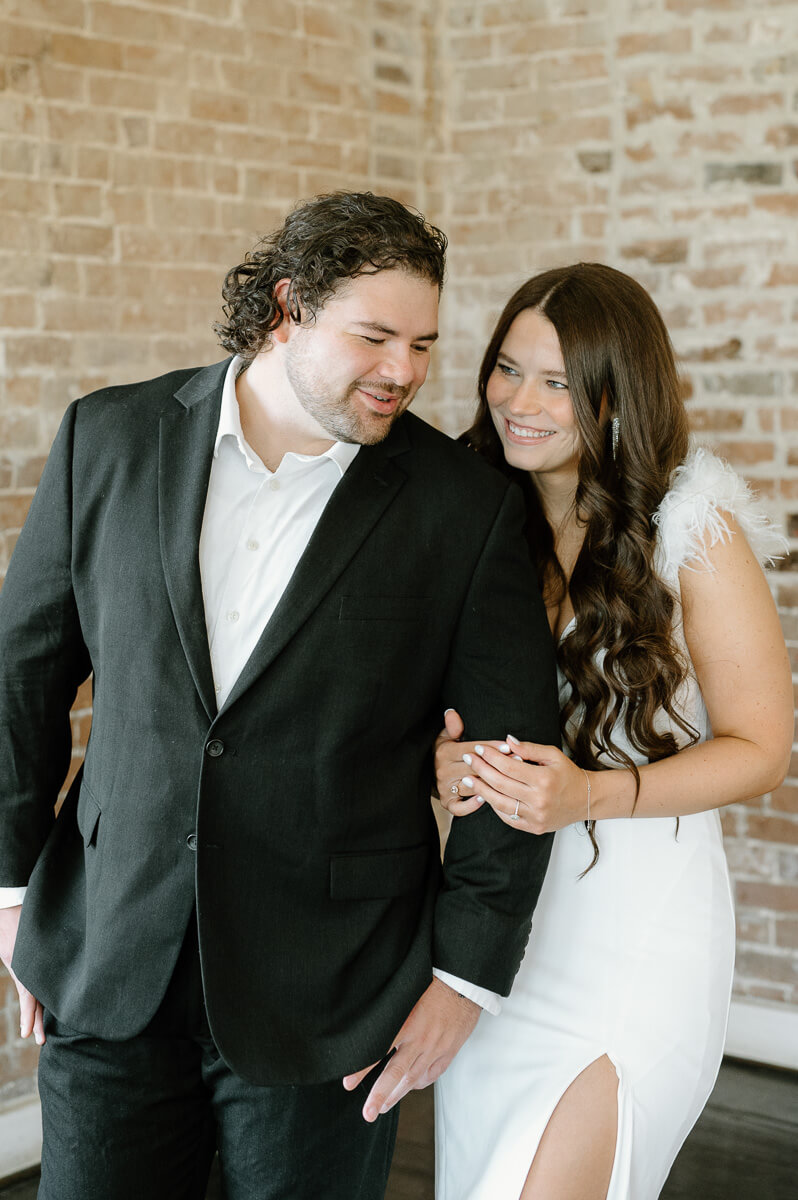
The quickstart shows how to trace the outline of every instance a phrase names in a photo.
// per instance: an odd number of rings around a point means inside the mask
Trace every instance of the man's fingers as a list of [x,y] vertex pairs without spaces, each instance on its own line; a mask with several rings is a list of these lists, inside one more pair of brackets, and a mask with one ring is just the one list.
[[417,1077],[421,1072],[415,1069],[419,1058],[411,1059],[411,1051],[407,1049],[397,1051],[377,1078],[370,1092],[363,1109],[363,1116],[366,1121],[373,1122],[378,1116],[387,1112],[413,1088]]
[[[31,1033],[35,1033],[38,1003],[33,995],[15,979],[19,998],[20,1010],[20,1035],[23,1039],[29,1037]],[[41,1044],[37,1035],[36,1042]],[[43,1039],[43,1027],[40,1033]]]
[[483,800],[479,797],[475,796],[471,796],[458,801],[453,799],[443,805],[453,817],[460,817],[468,815],[480,809],[483,805]]
[[40,1002],[36,1001],[36,1006],[33,1031],[35,1040],[38,1046],[44,1045],[46,1040],[44,1031],[43,1018],[43,1008]]
[[346,1091],[353,1091],[374,1068],[378,1063],[374,1063],[360,1071],[345,1077],[342,1082]]

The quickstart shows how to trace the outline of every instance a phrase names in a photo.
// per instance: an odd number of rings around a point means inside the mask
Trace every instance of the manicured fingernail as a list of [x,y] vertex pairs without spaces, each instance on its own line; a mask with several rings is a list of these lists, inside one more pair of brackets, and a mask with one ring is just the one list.
[[516,745],[520,745],[520,740],[511,734],[507,734],[507,741],[512,743]]
[[449,712],[454,711],[453,708],[448,708],[444,710],[444,715],[447,715]]
[[499,746],[499,750],[501,753],[506,755],[510,753],[510,745],[504,743]]
[[463,776],[461,782],[467,787],[474,787],[474,782],[472,778],[468,776]]
[[470,754],[464,754],[462,760],[464,762],[470,766],[473,760]]
[[522,756],[521,756],[517,754],[513,754],[512,756],[515,760],[522,761],[523,761]]
[[477,802],[477,803],[481,805],[485,803],[484,798],[480,796],[476,796],[475,798]]
[[484,754],[484,746],[477,744],[474,748],[476,753],[481,756],[485,755]]

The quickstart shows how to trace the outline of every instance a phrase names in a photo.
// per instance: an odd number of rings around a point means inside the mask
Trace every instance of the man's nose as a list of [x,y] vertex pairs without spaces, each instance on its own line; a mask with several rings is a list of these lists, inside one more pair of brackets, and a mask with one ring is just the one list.
[[379,367],[379,373],[385,378],[391,380],[401,387],[406,387],[414,381],[416,374],[412,354],[409,348],[393,347],[385,355]]

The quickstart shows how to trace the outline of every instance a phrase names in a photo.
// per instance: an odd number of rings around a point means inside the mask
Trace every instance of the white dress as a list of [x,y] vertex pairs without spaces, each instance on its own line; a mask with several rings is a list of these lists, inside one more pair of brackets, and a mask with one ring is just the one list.
[[[618,1075],[618,1133],[608,1200],[655,1200],[680,1148],[710,1095],[722,1058],[732,980],[735,937],[733,906],[718,811],[682,816],[677,836],[675,819],[613,819],[596,824],[600,861],[580,880],[593,852],[583,823],[558,831],[522,965],[500,1015],[482,1014],[475,1031],[436,1086],[436,1200],[517,1200],[549,1118],[569,1084],[592,1062],[607,1054]],[[657,513],[657,572],[678,596],[678,569],[708,569],[701,548],[730,535],[722,513],[732,513],[761,560],[783,552],[784,543],[757,506],[743,481],[721,460],[701,449],[690,452]],[[679,699],[680,709],[703,740],[711,735],[702,698],[692,672]],[[640,764],[646,762],[618,733],[615,740]]]

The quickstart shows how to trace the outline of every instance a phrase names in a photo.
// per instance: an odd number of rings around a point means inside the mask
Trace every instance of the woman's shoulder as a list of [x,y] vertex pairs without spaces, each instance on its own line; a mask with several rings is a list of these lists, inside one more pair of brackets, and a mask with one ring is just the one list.
[[711,569],[706,551],[718,542],[731,539],[730,517],[738,524],[759,561],[765,566],[787,551],[787,543],[753,491],[727,462],[703,447],[694,447],[673,473],[669,489],[652,518],[657,528],[656,564],[658,573],[665,581],[676,582],[680,568]]

